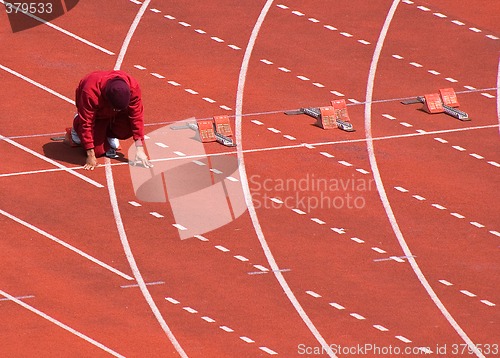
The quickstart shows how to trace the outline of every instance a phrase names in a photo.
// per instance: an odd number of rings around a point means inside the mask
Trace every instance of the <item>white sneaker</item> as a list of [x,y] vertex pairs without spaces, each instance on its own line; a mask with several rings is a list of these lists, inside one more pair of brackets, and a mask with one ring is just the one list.
[[107,139],[109,144],[110,144],[111,148],[115,149],[116,151],[119,147],[119,140],[116,138],[112,138],[108,137]]

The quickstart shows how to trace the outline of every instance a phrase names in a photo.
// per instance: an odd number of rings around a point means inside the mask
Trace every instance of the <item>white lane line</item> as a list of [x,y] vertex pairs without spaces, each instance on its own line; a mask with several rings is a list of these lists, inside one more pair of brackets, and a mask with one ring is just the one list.
[[371,249],[376,252],[379,253],[383,254],[388,252],[386,252],[386,251],[380,248],[376,247],[372,247]]
[[405,343],[411,343],[412,341],[407,338],[403,336],[396,336],[394,337],[401,341]]
[[322,225],[326,224],[327,223],[317,218],[311,218],[311,222],[312,221],[316,223]]
[[[35,297],[34,295],[26,295],[24,296],[19,296],[15,297],[16,299],[21,300],[32,298],[36,298]],[[3,298],[1,299],[0,300],[1,301],[12,301],[8,298]]]
[[255,343],[255,341],[251,339],[250,338],[245,336],[240,336],[242,337],[238,337],[242,340],[247,343]]
[[[146,286],[149,286],[162,285],[166,283],[163,281],[157,281],[155,282],[150,282],[146,283]],[[129,285],[121,285],[120,288],[135,288],[140,286],[137,284],[131,284]]]
[[392,4],[385,20],[376,45],[370,66],[369,74],[367,82],[365,114],[365,136],[367,140],[367,147],[370,163],[378,192],[388,219],[395,235],[416,276],[442,314],[461,338],[467,345],[471,352],[475,353],[479,358],[484,358],[484,356],[462,328],[456,321],[433,290],[414,257],[401,231],[387,195],[378,165],[374,147],[372,131],[372,105],[376,74],[378,65],[386,36],[395,13],[401,0],[393,0]]
[[339,164],[349,167],[353,166],[352,164],[346,161],[338,161]]
[[183,307],[183,311],[184,310],[192,314],[194,314],[198,313],[198,311],[190,307],[186,306],[187,307]]
[[327,152],[320,152],[320,154],[328,158],[334,158],[334,155],[331,154]]
[[307,294],[315,298],[318,298],[323,297],[317,293],[313,291],[306,291]]
[[[163,317],[146,285],[133,254],[125,229],[119,207],[110,158],[106,158],[105,173],[108,186],[108,191],[113,214],[121,243],[128,261],[143,297],[149,306],[158,323],[181,358],[189,358],[185,352]],[[114,69],[119,71],[132,38],[141,20],[149,5],[150,0],[145,0],[136,15],[131,25],[120,50]]]
[[74,170],[67,167],[57,162],[22,145],[10,139],[0,135],[0,140],[3,140],[12,145],[40,159],[53,165],[69,174],[73,175],[98,188],[104,188],[104,185],[101,184],[79,173]]
[[300,215],[304,215],[307,213],[299,209],[296,208],[291,210]]
[[249,259],[245,257],[240,255],[237,255],[233,257],[237,259],[240,261],[244,262],[248,262],[249,260]]
[[134,280],[132,277],[122,272],[99,260],[77,248],[67,243],[39,228],[13,215],[8,213],[0,208],[0,214],[28,228],[66,248],[72,251],[102,267],[130,281]]
[[1,295],[37,315],[67,331],[80,338],[108,353],[116,357],[125,357],[99,342],[74,329],[50,316],[43,312],[29,305],[9,294],[1,290],[0,291],[0,295]]
[[446,210],[446,207],[443,206],[439,204],[433,204],[430,206],[432,206],[440,210]]
[[345,234],[345,229],[343,228],[332,228],[330,229],[338,234]]
[[187,229],[187,228],[180,224],[179,224],[175,223],[177,224],[173,224],[171,225],[181,231],[186,231]]
[[477,296],[477,295],[469,291],[465,290],[460,290],[461,293],[469,297],[473,297],[472,298]]
[[201,235],[194,235],[194,237],[201,241],[206,242],[210,240]]
[[472,221],[471,223],[470,221],[470,224],[478,228],[484,228],[485,226],[477,222]]
[[500,164],[494,161],[488,161],[488,165],[489,164],[496,167],[500,167]]
[[484,157],[476,153],[471,153],[473,154],[468,154],[471,156],[475,158],[480,160],[483,159],[484,159]]
[[223,246],[219,245],[215,246],[215,248],[223,252],[229,252],[230,250]]
[[278,353],[266,347],[259,347],[259,349],[271,355],[277,355]]
[[385,327],[381,325],[373,325],[374,328],[380,331],[385,332],[390,330]]
[[361,239],[354,237],[353,237],[349,239],[351,239],[351,240],[357,243],[361,244],[365,243],[365,241]]
[[202,317],[201,318],[201,319],[209,323],[214,323],[217,322],[213,319],[209,317],[205,316],[204,316]]
[[267,272],[270,270],[265,267],[261,265],[253,265],[253,267],[254,267],[261,271],[262,272]]
[[487,300],[481,300],[480,302],[488,306],[492,307],[496,306],[496,304],[491,302]]
[[451,215],[455,217],[460,219],[464,219],[466,217],[458,213],[452,213],[449,215]]
[[337,303],[333,302],[329,303],[329,305],[339,310],[345,310],[345,307]]
[[398,186],[394,188],[399,191],[404,193],[408,192],[408,190],[402,187]]
[[[100,51],[109,55],[115,55],[115,53],[100,46],[75,34],[51,23],[36,16],[27,12],[23,12],[23,14],[32,18],[37,21],[41,22],[41,23],[74,39],[83,43]],[[5,0],[0,0],[0,3],[5,4]]]
[[157,212],[150,212],[150,216],[151,215],[157,218],[163,218],[165,217],[161,214]]
[[224,331],[228,333],[230,333],[234,332],[234,330],[226,326],[220,326],[219,328]]
[[356,313],[352,313],[349,315],[359,320],[364,320],[367,319],[363,316]]
[[424,201],[427,200],[423,197],[419,195],[415,195],[411,196],[418,200],[420,201]]
[[437,282],[439,282],[446,286],[451,286],[454,285],[450,282],[446,280],[440,280]]

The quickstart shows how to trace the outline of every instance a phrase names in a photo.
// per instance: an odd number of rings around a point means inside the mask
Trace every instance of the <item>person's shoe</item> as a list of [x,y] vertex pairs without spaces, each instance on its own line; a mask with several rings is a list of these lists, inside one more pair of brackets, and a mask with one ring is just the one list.
[[114,148],[110,148],[105,154],[105,156],[109,158],[114,159],[120,157],[117,154],[115,149]]
[[116,138],[112,138],[108,137],[107,139],[112,149],[117,150],[119,149],[119,140]]

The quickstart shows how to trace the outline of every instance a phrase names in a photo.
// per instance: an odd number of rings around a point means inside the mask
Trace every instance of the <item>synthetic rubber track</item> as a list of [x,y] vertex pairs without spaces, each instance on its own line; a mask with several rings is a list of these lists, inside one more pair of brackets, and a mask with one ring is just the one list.
[[[496,357],[500,352],[500,251],[499,188],[500,182],[500,26],[495,16],[500,10],[495,1],[458,2],[449,0],[315,1],[186,1],[86,0],[49,23],[13,33],[6,13],[0,13],[0,74],[2,101],[0,112],[0,261],[0,312],[5,321],[0,338],[0,355],[7,357],[123,357],[256,357],[371,356]],[[156,167],[149,172],[129,166],[126,159],[101,161],[95,172],[83,171],[84,152],[49,139],[62,134],[74,115],[74,89],[82,76],[94,70],[116,68],[130,73],[140,82],[146,111],[146,148]],[[226,148],[217,143],[200,144],[190,131],[172,131],[171,124],[209,117],[228,114],[238,147]],[[333,100],[344,98],[355,132],[320,129],[307,115],[286,116],[283,111],[328,105]],[[467,112],[472,121],[460,121],[444,114],[426,114],[420,104],[402,105],[400,101],[454,87],[462,110]],[[123,158],[134,157],[133,142],[121,141]]]

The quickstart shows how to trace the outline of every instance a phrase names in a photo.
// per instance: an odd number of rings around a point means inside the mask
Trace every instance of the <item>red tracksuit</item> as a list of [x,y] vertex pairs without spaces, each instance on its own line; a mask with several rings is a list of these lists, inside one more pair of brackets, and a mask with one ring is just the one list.
[[[93,148],[97,157],[102,156],[110,148],[107,137],[122,139],[127,139],[131,137],[136,141],[144,139],[144,124],[143,107],[140,88],[138,82],[128,74],[122,71],[96,71],[85,76],[80,82],[76,90],[76,104],[78,113],[74,120],[73,127],[81,140],[81,144],[85,150]],[[104,91],[107,81],[116,78],[122,79],[129,85],[131,92],[130,103],[127,109],[118,112],[114,111],[112,106],[108,100],[104,97]]]

